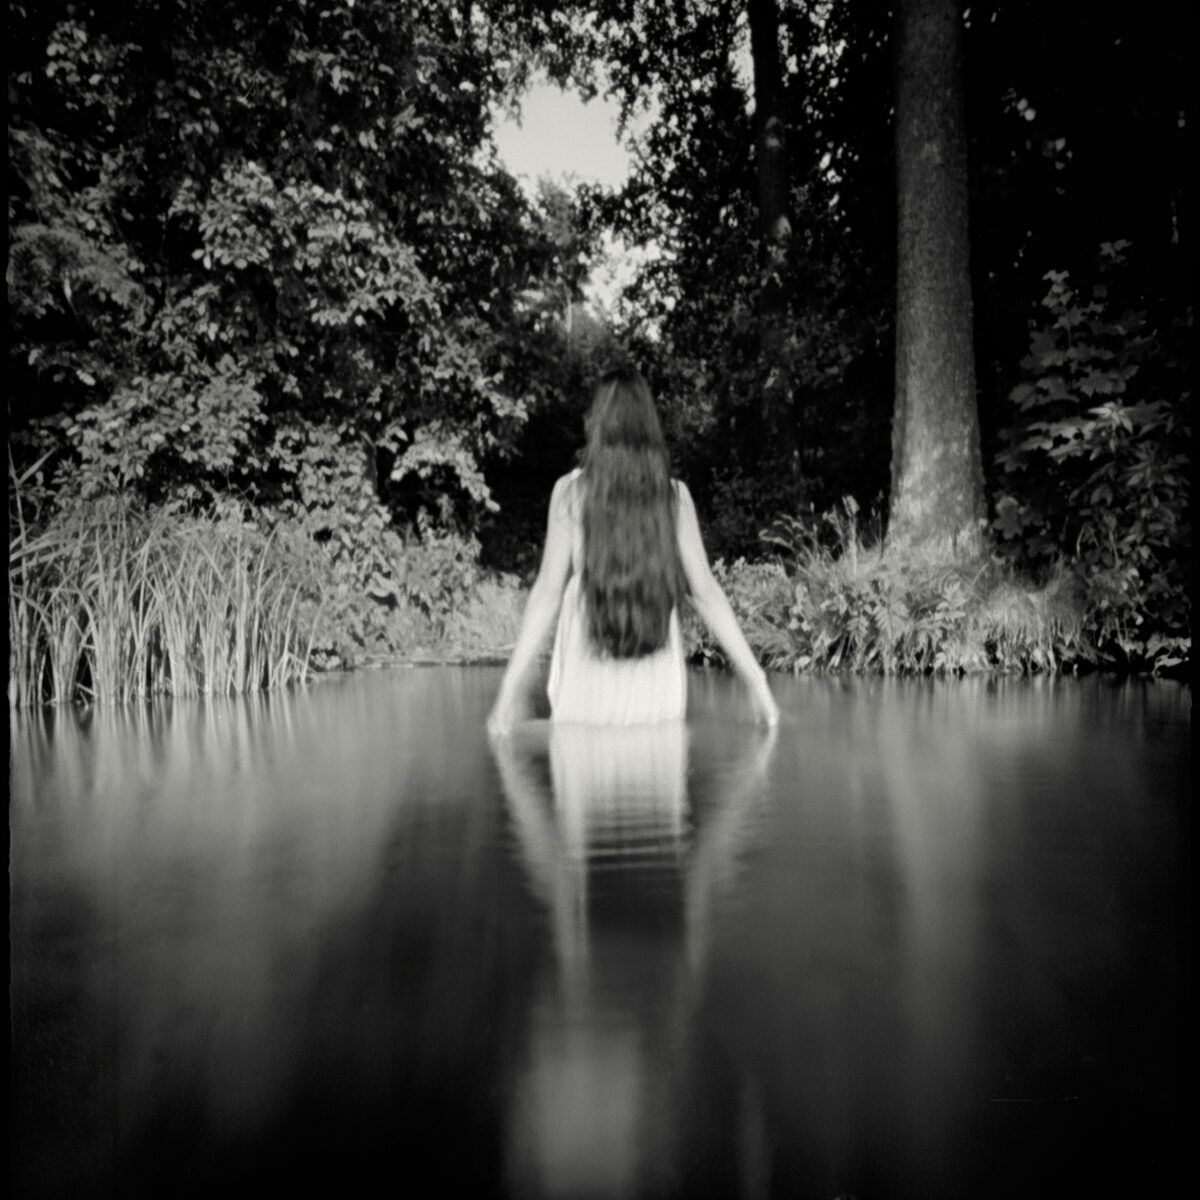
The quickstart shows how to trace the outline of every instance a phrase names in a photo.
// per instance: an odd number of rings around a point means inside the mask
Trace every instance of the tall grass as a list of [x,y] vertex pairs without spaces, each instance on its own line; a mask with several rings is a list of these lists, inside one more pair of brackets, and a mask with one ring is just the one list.
[[283,686],[306,678],[322,600],[322,569],[311,545],[282,531],[267,534],[233,521],[138,513],[123,501],[112,499],[60,513],[38,530],[28,526],[18,496],[9,549],[9,705],[21,707],[45,702],[122,701],[155,695],[230,694]]

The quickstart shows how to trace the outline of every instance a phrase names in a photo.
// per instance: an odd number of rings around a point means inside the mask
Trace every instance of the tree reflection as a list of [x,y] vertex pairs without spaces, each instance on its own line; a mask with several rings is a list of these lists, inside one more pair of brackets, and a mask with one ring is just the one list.
[[[477,804],[478,783],[488,764],[486,747],[443,732],[481,723],[474,712],[464,718],[460,676],[412,671],[396,684],[376,675],[293,693],[24,713],[13,720],[10,827],[14,850],[10,884],[14,1055],[22,1170],[39,1173],[48,1194],[90,1194],[85,1182],[115,1194],[138,1194],[122,1171],[152,1172],[186,1150],[209,1162],[295,1127],[324,1086],[315,1064],[335,1062],[372,1101],[394,1065],[380,1043],[413,1038],[376,1014],[428,1009],[438,1030],[453,1026],[446,994],[480,996],[461,976],[485,958],[475,945],[458,975],[448,975],[449,949],[417,976],[394,969],[394,959],[422,935],[448,948],[489,879],[482,852],[498,807]],[[444,880],[439,866],[452,858],[460,868]],[[413,999],[395,980],[426,987]]]

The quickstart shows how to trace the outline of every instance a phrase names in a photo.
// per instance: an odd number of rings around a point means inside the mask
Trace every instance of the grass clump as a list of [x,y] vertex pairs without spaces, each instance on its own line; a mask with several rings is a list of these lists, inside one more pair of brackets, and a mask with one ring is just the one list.
[[[847,499],[840,508],[816,520],[782,519],[764,538],[777,551],[773,561],[717,563],[714,569],[756,654],[766,666],[778,669],[842,670],[896,674],[1052,671],[1090,658],[1085,630],[1086,609],[1075,577],[1065,569],[1054,570],[1040,585],[1021,580],[997,560],[945,567],[887,560],[882,551],[882,537],[863,538],[855,502]],[[721,660],[720,651],[694,621],[689,622],[689,649],[698,660]]]
[[323,580],[310,546],[281,530],[267,535],[237,520],[142,512],[120,498],[111,498],[61,511],[37,528],[27,525],[18,500],[9,540],[9,704],[19,707],[47,702],[122,701],[155,695],[228,694],[281,686],[305,679],[321,609]]

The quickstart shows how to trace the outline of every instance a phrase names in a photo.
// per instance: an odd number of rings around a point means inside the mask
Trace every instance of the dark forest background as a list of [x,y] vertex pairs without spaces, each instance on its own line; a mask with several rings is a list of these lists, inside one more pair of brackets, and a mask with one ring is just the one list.
[[[135,662],[130,694],[216,678],[195,604],[213,608],[215,591],[184,594],[193,554],[219,587],[241,570],[267,622],[294,622],[297,640],[228,676],[230,688],[264,682],[274,660],[345,662],[433,648],[464,655],[502,647],[538,558],[550,485],[575,460],[591,383],[605,366],[632,360],[648,375],[659,401],[677,473],[691,485],[720,576],[764,659],[777,663],[921,670],[1077,664],[1176,669],[1190,656],[1188,483],[1194,215],[1190,29],[1184,5],[1002,0],[957,7],[961,73],[944,81],[965,117],[971,344],[985,523],[981,550],[917,576],[886,549],[897,383],[897,77],[922,47],[899,49],[897,21],[935,4],[746,0],[233,3],[229,0],[143,0],[117,5],[9,4],[9,198],[10,644],[25,647],[23,697],[98,695],[103,656]],[[491,124],[539,72],[586,94],[608,89],[628,116],[654,105],[622,190],[545,185],[531,202],[496,158]],[[585,288],[606,230],[658,250],[613,313],[586,303]],[[148,629],[136,654],[103,632],[105,613],[132,612]],[[185,611],[174,642],[145,616],[151,590],[159,608]],[[246,622],[244,601],[224,597],[221,622]]]

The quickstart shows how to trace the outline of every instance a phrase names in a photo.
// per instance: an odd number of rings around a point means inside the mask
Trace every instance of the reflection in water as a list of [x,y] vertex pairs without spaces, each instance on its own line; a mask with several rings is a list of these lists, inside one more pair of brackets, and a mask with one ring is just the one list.
[[291,695],[14,715],[10,729],[10,927],[16,1192],[23,1195],[210,1196],[234,1180],[275,1193],[286,1176],[353,1195],[390,1172],[405,1189],[501,1196],[960,1197],[1155,1191],[1181,1163],[1186,1092],[1184,957],[1189,690],[1173,685],[1086,680],[910,681],[817,678],[773,681],[788,720],[772,739],[745,725],[739,692],[722,674],[693,673],[689,725],[607,733],[536,724],[490,748],[483,730],[499,671],[440,670],[357,676]]
[[[553,927],[554,959],[543,972],[533,1002],[527,1051],[513,1079],[508,1168],[514,1196],[628,1196],[677,1190],[684,1137],[676,1122],[684,1109],[695,989],[705,956],[711,893],[727,877],[746,823],[740,810],[761,784],[773,741],[766,735],[729,777],[720,811],[694,831],[687,792],[688,730],[679,722],[638,728],[603,729],[557,724],[493,746],[524,862]],[[545,788],[537,757],[548,750],[550,787]]]
[[[429,729],[476,726],[487,698],[425,672],[412,672],[400,688],[378,679],[287,695],[29,715],[13,725],[11,925],[17,1092],[31,1099],[21,1114],[22,1166],[42,1182],[31,1194],[178,1192],[171,1160],[190,1162],[190,1187],[201,1190],[199,1165],[238,1155],[293,1126],[298,1103],[313,1084],[314,1060],[375,1065],[369,1054],[349,1054],[365,994],[381,978],[381,930],[373,928],[368,949],[357,934],[397,874],[439,890],[430,870],[411,869],[436,847],[435,861],[470,863],[491,809],[473,802],[488,760],[484,743],[430,738]],[[352,996],[341,990],[350,966],[330,954],[347,944],[373,966]],[[377,1027],[366,1035],[374,1050],[385,1030]],[[453,926],[462,912],[442,899]],[[411,908],[425,901],[402,890]]]
[[1177,1159],[1182,1076],[1176,1055],[1181,1026],[1180,831],[1186,764],[1186,705],[1172,689],[1107,697],[1094,681],[967,681],[953,685],[899,681],[812,680],[795,743],[783,744],[772,776],[771,835],[755,858],[736,932],[711,951],[705,1015],[745,1074],[762,1082],[774,1194],[914,1196],[1084,1194],[1103,1181],[1167,1177],[1160,1164]]

